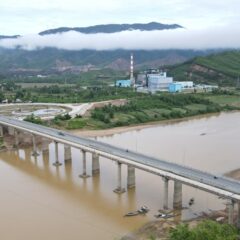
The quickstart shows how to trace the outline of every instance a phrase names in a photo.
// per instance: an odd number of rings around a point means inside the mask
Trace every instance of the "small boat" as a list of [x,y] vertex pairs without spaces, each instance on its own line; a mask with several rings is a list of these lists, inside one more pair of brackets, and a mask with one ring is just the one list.
[[139,211],[132,211],[134,212],[130,212],[124,215],[125,217],[136,216],[140,214]]
[[146,206],[142,206],[139,210],[130,212],[124,215],[125,216],[127,217],[132,216],[136,216],[142,214],[146,214],[149,210],[150,209]]
[[177,216],[177,214],[164,214],[160,213],[153,216],[156,218],[161,218],[166,219],[171,218]]
[[160,213],[153,216],[156,218],[163,218],[167,215],[165,214]]

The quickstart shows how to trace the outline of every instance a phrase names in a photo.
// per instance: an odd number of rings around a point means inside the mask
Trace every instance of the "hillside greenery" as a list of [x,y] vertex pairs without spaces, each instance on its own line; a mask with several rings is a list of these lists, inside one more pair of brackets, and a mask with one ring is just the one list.
[[183,81],[190,80],[196,83],[211,84],[222,86],[237,86],[237,80],[240,75],[240,51],[229,51],[218,53],[203,57],[197,57],[187,62],[182,64],[169,67],[169,75],[173,76],[175,80],[179,81]]
[[81,66],[91,64],[99,68],[104,68],[116,61],[120,59],[125,60],[127,64],[125,67],[119,65],[120,69],[129,70],[128,64],[130,60],[130,54],[133,53],[135,61],[135,66],[141,67],[152,67],[154,63],[159,62],[162,66],[165,60],[169,63],[171,56],[173,56],[171,63],[183,62],[185,60],[190,59],[196,56],[204,56],[216,51],[211,50],[207,51],[181,50],[123,50],[123,49],[103,51],[89,50],[75,50],[75,51],[52,48],[47,48],[31,50],[26,50],[18,48],[16,49],[10,49],[0,48],[0,73],[13,76],[17,75],[19,76],[26,75],[36,75],[40,73],[45,74],[56,73],[61,76],[62,72],[57,71],[58,62],[66,66]]

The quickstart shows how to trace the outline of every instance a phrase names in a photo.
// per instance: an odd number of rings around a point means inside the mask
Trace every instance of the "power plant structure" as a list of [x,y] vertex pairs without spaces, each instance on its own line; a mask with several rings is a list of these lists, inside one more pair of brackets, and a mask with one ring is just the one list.
[[131,53],[130,60],[130,77],[131,83],[134,88],[135,85],[135,81],[133,73],[133,53]]
[[115,86],[120,87],[131,87],[135,88],[135,84],[134,71],[134,65],[133,67],[134,62],[133,57],[133,53],[131,53],[130,60],[130,79],[122,80],[118,80],[116,81]]

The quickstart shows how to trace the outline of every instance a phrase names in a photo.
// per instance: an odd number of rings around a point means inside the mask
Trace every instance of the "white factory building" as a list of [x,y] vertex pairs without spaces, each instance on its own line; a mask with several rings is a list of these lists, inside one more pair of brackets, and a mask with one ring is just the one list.
[[165,72],[159,72],[161,73],[153,74],[147,74],[147,81],[148,89],[150,92],[154,92],[159,91],[168,90],[169,84],[173,82],[173,78],[171,77],[167,77],[167,73]]
[[181,85],[183,89],[189,88],[193,88],[193,82],[191,81],[178,81],[175,83],[181,84]]

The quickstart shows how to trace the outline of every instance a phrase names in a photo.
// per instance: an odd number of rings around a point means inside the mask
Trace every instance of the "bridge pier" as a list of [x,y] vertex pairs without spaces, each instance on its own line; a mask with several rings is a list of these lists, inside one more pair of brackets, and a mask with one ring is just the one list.
[[37,151],[36,140],[36,139],[35,135],[32,135],[32,137],[33,149],[32,156],[38,156],[39,155]]
[[86,151],[84,150],[82,150],[83,162],[83,168],[81,176],[80,174],[79,177],[84,178],[88,178],[89,176],[88,174],[87,176],[86,167]]
[[100,171],[99,156],[97,153],[93,153],[92,156],[92,172],[93,176],[94,174],[98,174]]
[[16,132],[13,130],[16,130],[12,127],[8,127],[8,134],[12,136],[14,136],[14,132]]
[[127,167],[127,188],[134,188],[135,186],[135,168],[133,166],[129,165]]
[[240,203],[238,200],[237,205],[237,228],[240,229]]
[[163,177],[164,185],[164,194],[163,205],[163,209],[167,210],[168,208],[168,198],[169,180],[167,177]]
[[15,147],[18,147],[19,143],[19,133],[17,129],[14,130],[15,143]]
[[68,145],[64,145],[64,161],[65,161],[71,160],[72,156],[71,158],[71,147]]
[[58,146],[58,142],[54,141],[55,149],[55,162],[52,164],[57,167],[57,166],[61,166],[63,164],[59,162]]
[[122,188],[122,184],[121,171],[121,167],[122,163],[118,162],[117,161],[118,169],[118,181],[117,188],[113,191],[116,193],[120,194],[125,192],[125,190],[126,189]]
[[3,127],[4,126],[0,125],[0,137],[3,137],[4,136]]
[[182,207],[182,183],[176,180],[174,182],[174,189],[173,204],[173,208],[176,209],[181,209]]
[[228,224],[233,224],[234,222],[234,202],[233,200],[229,200],[227,204],[228,219]]

